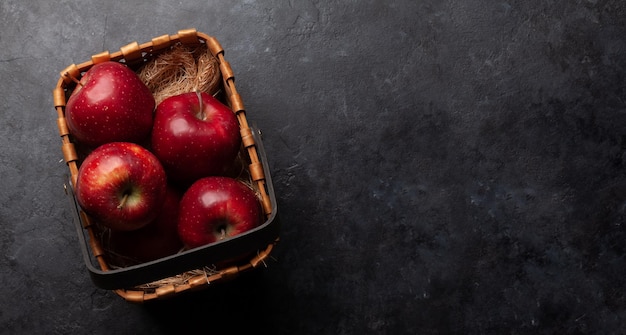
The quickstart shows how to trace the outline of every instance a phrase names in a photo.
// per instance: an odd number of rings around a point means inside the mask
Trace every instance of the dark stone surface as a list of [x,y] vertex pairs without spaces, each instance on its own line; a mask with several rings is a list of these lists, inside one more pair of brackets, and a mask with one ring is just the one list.
[[[252,329],[261,334],[538,334],[621,334],[626,328],[625,266],[626,158],[626,5],[621,1],[598,0],[503,2],[481,1],[243,1],[136,2],[4,0],[0,6],[0,110],[2,122],[0,129],[0,268],[0,328],[2,333],[97,334],[155,334],[197,329],[229,331]],[[114,51],[132,41],[142,42],[192,26],[218,38],[226,50],[251,121],[263,130],[283,222],[282,240],[266,270],[199,293],[148,306],[132,305],[92,284],[85,269],[62,187],[65,172],[50,94],[60,70],[104,50]]]

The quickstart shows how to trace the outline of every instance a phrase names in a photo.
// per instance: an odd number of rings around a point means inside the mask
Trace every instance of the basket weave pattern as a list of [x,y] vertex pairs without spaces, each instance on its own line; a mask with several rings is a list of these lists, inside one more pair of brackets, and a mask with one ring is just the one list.
[[[213,56],[217,58],[222,79],[221,88],[224,93],[226,102],[237,117],[240,127],[243,149],[248,162],[248,172],[253,186],[260,196],[263,210],[267,218],[272,212],[272,204],[266,188],[266,177],[252,132],[247,120],[243,103],[235,85],[235,77],[230,65],[224,57],[224,50],[215,38],[192,29],[185,29],[173,35],[164,35],[154,38],[149,42],[141,44],[134,42],[124,46],[118,51],[111,53],[106,51],[93,55],[90,61],[78,64],[72,64],[60,72],[60,77],[53,92],[53,100],[57,115],[57,125],[62,143],[61,147],[64,159],[69,169],[71,187],[75,186],[81,160],[68,128],[65,116],[66,103],[81,76],[95,64],[108,61],[115,61],[123,63],[134,69],[161,53],[179,44],[194,46],[205,43]],[[136,287],[114,290],[119,295],[130,302],[140,302],[164,298],[178,293],[202,288],[212,283],[230,279],[245,271],[253,269],[264,263],[274,247],[274,243],[270,243],[264,250],[260,250],[251,258],[225,268],[212,271],[196,270],[177,276],[179,280],[175,283],[161,281]],[[97,237],[97,228],[86,213],[80,211],[81,222],[88,233],[90,250],[103,272],[112,268],[107,261],[106,253]]]

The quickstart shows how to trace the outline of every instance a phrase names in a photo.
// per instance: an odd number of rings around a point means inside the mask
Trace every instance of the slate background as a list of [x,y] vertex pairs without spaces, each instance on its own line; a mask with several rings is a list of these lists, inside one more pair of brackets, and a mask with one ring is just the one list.
[[[123,4],[100,1],[3,0],[0,6],[0,182],[0,332],[10,334],[178,334],[196,329],[222,333],[250,330],[263,334],[621,334],[626,328],[625,278],[626,144],[626,5],[620,0],[533,1],[312,1],[127,1]],[[62,69],[104,50],[114,51],[132,41],[144,42],[191,26],[216,37],[225,49],[250,118],[263,132],[283,222],[282,239],[268,268],[229,284],[164,303],[136,306],[94,286],[86,273],[62,187],[65,170],[57,134],[51,92]]]

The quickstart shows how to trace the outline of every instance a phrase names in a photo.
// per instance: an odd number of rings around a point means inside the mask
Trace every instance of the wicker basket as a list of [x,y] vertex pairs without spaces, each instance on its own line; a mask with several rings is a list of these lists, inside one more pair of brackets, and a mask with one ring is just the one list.
[[[62,143],[62,153],[69,170],[68,182],[64,185],[74,213],[74,219],[85,262],[93,281],[98,287],[113,290],[127,301],[138,302],[161,299],[185,292],[203,288],[211,284],[231,279],[243,272],[254,269],[265,263],[279,238],[279,224],[276,201],[264,149],[261,142],[260,133],[249,125],[241,98],[236,89],[233,71],[224,57],[224,51],[216,39],[193,29],[186,29],[172,35],[161,35],[144,44],[130,43],[114,53],[104,52],[92,56],[91,60],[77,65],[73,64],[60,72],[60,77],[53,93],[54,105],[58,116],[57,124]],[[248,180],[259,194],[266,219],[261,226],[235,237],[153,261],[118,269],[108,263],[106,251],[98,237],[98,228],[86,213],[79,209],[74,196],[74,189],[81,160],[68,128],[65,117],[65,105],[79,78],[95,64],[107,61],[120,61],[135,70],[142,64],[159,54],[177,45],[197,46],[204,43],[217,59],[222,79],[221,88],[223,99],[236,115],[240,126],[242,141],[242,155],[246,160]]]

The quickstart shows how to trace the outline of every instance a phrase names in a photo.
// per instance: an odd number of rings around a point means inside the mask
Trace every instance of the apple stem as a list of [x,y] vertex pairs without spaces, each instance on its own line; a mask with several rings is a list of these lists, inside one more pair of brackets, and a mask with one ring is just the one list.
[[196,90],[195,92],[197,96],[199,103],[199,111],[198,116],[199,114],[199,119],[204,120],[205,120],[206,117],[203,108],[203,103],[201,93],[199,90]]
[[125,193],[120,203],[117,207],[117,209],[121,210],[124,206],[127,200],[129,195],[127,194],[129,193]]
[[224,228],[222,228],[221,231],[221,235],[220,240],[221,240],[225,239],[226,235],[226,232]]

